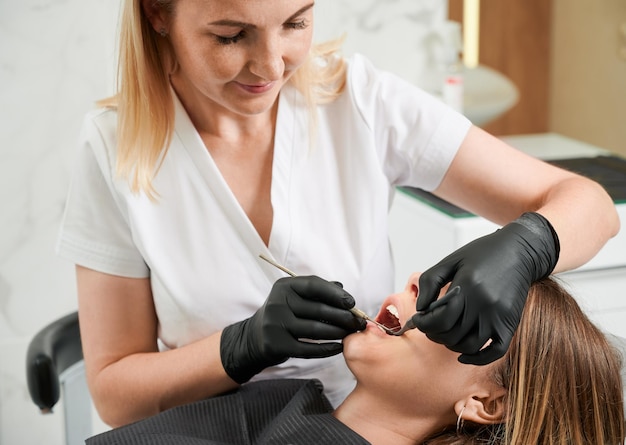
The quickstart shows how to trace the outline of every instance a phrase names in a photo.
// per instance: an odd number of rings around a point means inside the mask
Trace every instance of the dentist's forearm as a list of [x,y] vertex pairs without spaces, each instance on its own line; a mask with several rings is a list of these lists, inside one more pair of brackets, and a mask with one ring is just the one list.
[[546,198],[545,204],[536,210],[550,221],[558,235],[561,248],[560,256],[554,272],[561,272],[579,267],[595,256],[611,237],[615,236],[620,230],[620,221],[615,206],[610,197],[599,184],[582,177],[573,177],[565,180],[552,189]]

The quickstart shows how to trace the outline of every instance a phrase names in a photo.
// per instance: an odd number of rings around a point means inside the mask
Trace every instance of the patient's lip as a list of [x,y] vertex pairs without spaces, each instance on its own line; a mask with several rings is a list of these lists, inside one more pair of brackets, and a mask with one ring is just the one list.
[[367,323],[365,330],[365,331],[369,331],[371,330],[375,335],[379,335],[385,337],[393,337],[389,335],[382,329],[382,328],[377,325],[373,323]]

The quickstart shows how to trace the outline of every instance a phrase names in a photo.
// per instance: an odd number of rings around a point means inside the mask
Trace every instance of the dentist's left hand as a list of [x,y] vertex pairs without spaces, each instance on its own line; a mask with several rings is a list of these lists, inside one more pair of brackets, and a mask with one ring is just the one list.
[[[414,320],[417,327],[433,341],[443,344],[453,351],[460,352],[459,362],[477,365],[485,365],[498,359],[505,354],[520,321],[530,286],[534,282],[550,274],[558,261],[560,248],[558,237],[549,221],[540,214],[529,212],[491,234],[479,238],[460,248],[423,273],[419,280],[419,296],[415,308],[422,313],[416,315]],[[450,282],[451,291],[439,299],[440,288]]]
[[340,340],[351,333],[364,329],[366,322],[356,317],[348,310],[355,305],[354,298],[334,282],[330,282],[316,276],[299,276],[279,279],[274,285],[263,306],[252,317],[228,326],[222,332],[220,347],[221,361],[228,375],[239,384],[244,383],[265,368],[279,364],[291,357],[308,358],[318,358],[331,356],[342,352],[342,344],[338,342],[327,342],[319,343],[300,341],[300,339],[321,340]]

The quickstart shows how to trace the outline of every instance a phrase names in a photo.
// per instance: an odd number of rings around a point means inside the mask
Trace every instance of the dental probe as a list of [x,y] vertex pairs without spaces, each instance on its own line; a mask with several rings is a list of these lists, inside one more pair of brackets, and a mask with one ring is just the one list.
[[[387,333],[391,335],[394,334],[395,331],[372,319],[364,312],[354,307],[348,310],[357,317],[373,323],[382,329]],[[277,263],[271,259],[260,253],[259,257],[274,266],[293,277],[298,276],[294,272],[287,268]]]

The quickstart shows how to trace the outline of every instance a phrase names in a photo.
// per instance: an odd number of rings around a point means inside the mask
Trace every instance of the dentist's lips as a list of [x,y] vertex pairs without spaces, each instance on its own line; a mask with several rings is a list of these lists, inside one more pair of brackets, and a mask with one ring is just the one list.
[[238,82],[237,84],[239,87],[247,92],[254,94],[261,94],[266,92],[272,89],[275,83],[274,82],[270,82],[262,84],[244,84]]

